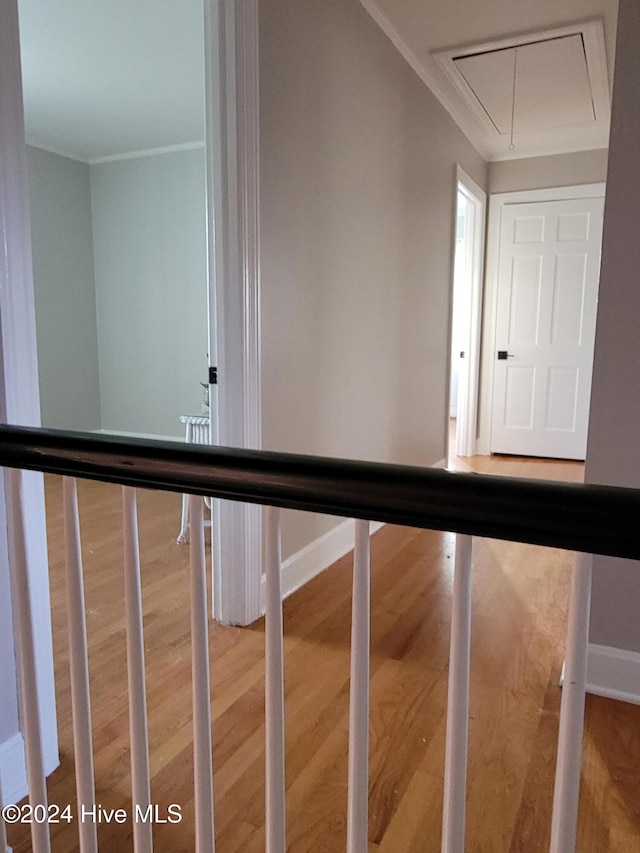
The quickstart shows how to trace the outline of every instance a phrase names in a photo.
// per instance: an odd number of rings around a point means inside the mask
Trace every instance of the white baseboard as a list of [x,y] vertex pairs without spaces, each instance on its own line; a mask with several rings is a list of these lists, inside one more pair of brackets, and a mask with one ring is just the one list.
[[[292,555],[282,563],[281,579],[283,600],[289,596],[353,549],[354,537],[354,522],[351,518],[344,521]],[[384,522],[370,522],[370,529],[371,535],[384,526]],[[261,601],[261,609],[264,613],[265,591],[265,578],[263,574],[262,578]]]
[[587,692],[601,696],[640,705],[640,653],[612,647],[589,643],[587,662]]
[[[283,599],[287,597],[299,589],[305,584],[352,550],[354,541],[354,520],[347,519],[292,555],[283,562],[281,578]],[[261,592],[261,611],[264,612],[265,592],[265,578],[263,574]],[[370,522],[371,535],[384,526],[384,522]],[[432,465],[433,468],[446,468],[446,460],[442,459]]]
[[148,440],[179,442],[184,442],[184,436],[172,436],[152,434],[124,431],[104,429],[99,429],[91,431],[95,434],[100,435],[109,435],[128,438],[138,438]]
[[20,801],[28,792],[24,744],[22,735],[18,732],[0,744],[0,774],[3,799],[3,805],[14,804]]

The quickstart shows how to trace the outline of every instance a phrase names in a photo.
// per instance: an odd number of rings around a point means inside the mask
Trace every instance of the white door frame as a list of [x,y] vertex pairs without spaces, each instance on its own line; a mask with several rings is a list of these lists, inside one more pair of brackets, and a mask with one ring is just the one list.
[[[481,327],[486,205],[486,194],[461,167],[457,164],[455,187],[455,207],[457,221],[457,194],[461,192],[473,209],[473,229],[469,237],[469,257],[472,268],[470,318],[468,333],[468,342],[465,352],[467,363],[467,378],[464,395],[458,394],[456,456],[473,456],[476,452],[476,442],[478,407]],[[451,293],[451,302],[453,306],[453,290],[455,274],[455,259],[456,243],[454,230],[453,253],[454,254]],[[449,378],[452,371],[450,346],[449,366]],[[447,406],[447,423],[451,406],[451,399]],[[453,320],[453,308],[452,306],[450,321],[450,334]],[[449,431],[447,427],[446,433],[448,446]],[[451,450],[447,445],[447,459]]]
[[[0,5],[0,202],[0,325],[0,420],[7,423],[40,426],[38,375],[26,155],[24,133],[17,0],[4,0]],[[30,595],[36,660],[36,676],[45,772],[50,773],[58,764],[57,726],[56,719],[43,478],[37,472],[24,472],[22,506],[29,520],[26,532],[28,591]],[[26,794],[26,778],[21,734],[17,731],[10,741],[0,745],[0,772],[3,776],[5,795],[16,797]],[[3,585],[8,564],[8,555],[3,546],[0,557]],[[3,654],[0,667],[15,667],[14,657]],[[4,481],[0,478],[1,505],[4,510]],[[4,511],[0,522],[6,528]]]
[[[210,364],[218,367],[218,385],[211,388],[211,405],[217,404],[217,433],[212,440],[222,446],[259,449],[261,444],[260,361],[259,209],[258,0],[205,0],[206,147],[208,224],[209,266],[209,324],[215,331],[217,353],[210,352]],[[260,617],[262,512],[259,506],[222,500],[215,512],[213,538],[213,617],[226,624],[246,625]]]
[[606,183],[589,184],[492,194],[489,198],[489,210],[487,232],[487,258],[484,293],[483,326],[483,339],[481,361],[479,424],[477,454],[490,455],[491,439],[491,425],[495,359],[498,275],[500,251],[500,228],[503,208],[507,205],[514,204],[585,198],[600,198],[605,196]]

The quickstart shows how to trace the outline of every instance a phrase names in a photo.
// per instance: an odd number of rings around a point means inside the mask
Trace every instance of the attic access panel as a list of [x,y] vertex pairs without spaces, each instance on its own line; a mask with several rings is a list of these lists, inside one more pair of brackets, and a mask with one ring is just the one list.
[[514,109],[514,127],[518,132],[539,130],[596,121],[582,36],[576,34],[559,38],[544,40],[509,48],[454,58],[455,64],[499,133],[508,135],[511,127],[512,105]]
[[508,137],[510,133],[514,86],[514,59],[516,63],[514,126],[515,134],[553,132],[567,127],[608,125],[610,104],[602,21],[592,21],[556,29],[482,44],[461,46],[455,49],[436,52],[434,56],[466,104],[491,134]]

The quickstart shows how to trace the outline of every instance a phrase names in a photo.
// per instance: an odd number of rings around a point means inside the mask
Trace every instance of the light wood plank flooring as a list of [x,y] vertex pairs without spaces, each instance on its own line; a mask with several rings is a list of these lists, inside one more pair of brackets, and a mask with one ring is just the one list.
[[[560,551],[475,539],[473,629],[467,850],[479,853],[533,853],[547,849],[560,693],[558,682],[563,655],[571,556]],[[371,678],[370,853],[439,852],[448,646],[454,541],[451,535],[387,526],[373,537]],[[285,602],[288,823],[288,851],[336,853],[345,849],[350,595],[351,567],[347,556]],[[141,491],[139,508],[153,800],[163,808],[172,802],[182,806],[183,823],[155,827],[155,850],[175,853],[194,849],[187,548],[176,545],[181,499],[174,495]],[[131,807],[130,794],[119,488],[87,482],[80,484],[98,801],[106,808]],[[245,629],[210,626],[217,853],[252,853],[264,850],[263,663],[263,622]],[[585,749],[578,850],[582,853],[640,853],[640,708],[590,696],[587,703]],[[49,781],[50,803],[75,805],[62,547],[60,480],[46,478],[61,764]],[[581,478],[581,465],[478,458],[460,467],[491,472],[572,480]],[[101,850],[131,850],[131,822],[99,826]],[[54,828],[53,851],[78,850],[76,822]],[[9,834],[16,853],[31,850],[26,832],[11,826]]]

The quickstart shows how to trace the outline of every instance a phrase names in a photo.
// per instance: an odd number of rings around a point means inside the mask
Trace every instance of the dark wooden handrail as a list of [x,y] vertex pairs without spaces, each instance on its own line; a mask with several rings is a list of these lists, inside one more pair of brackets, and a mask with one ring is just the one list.
[[320,457],[185,444],[181,442],[151,441],[64,431],[0,425],[0,465],[156,489],[174,491],[322,513],[536,544],[580,551],[640,559],[640,490],[606,486],[573,484]]

